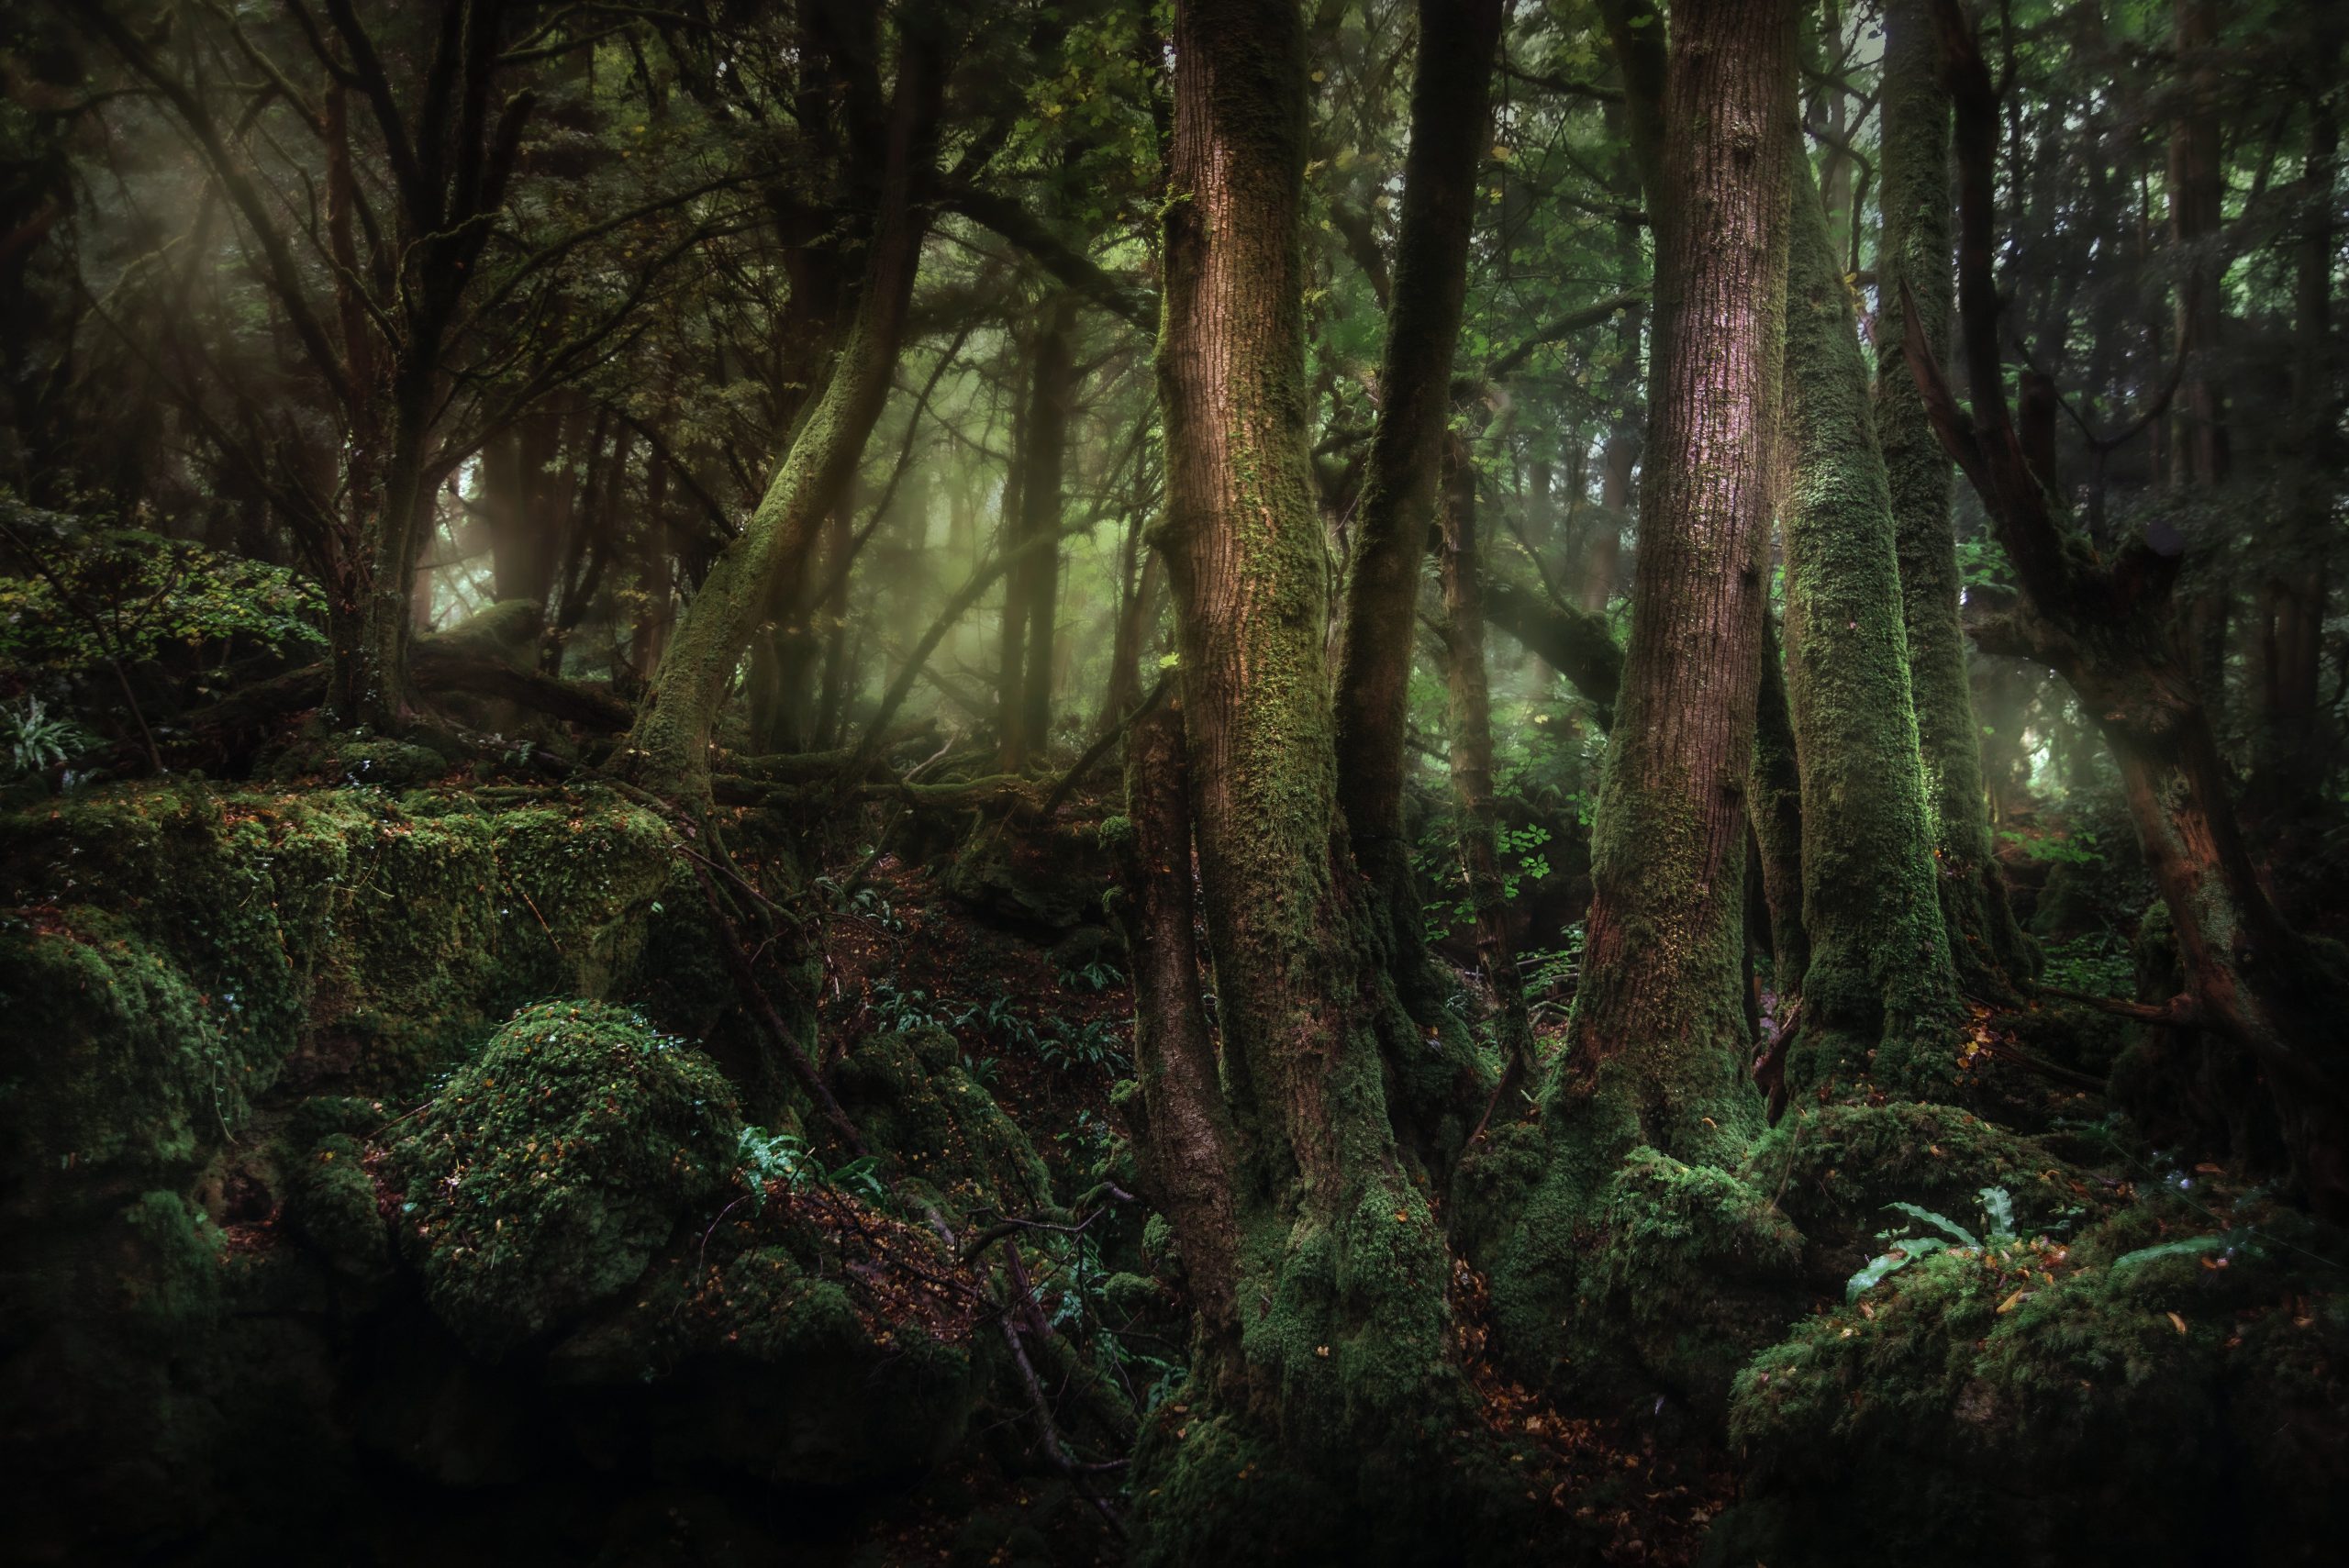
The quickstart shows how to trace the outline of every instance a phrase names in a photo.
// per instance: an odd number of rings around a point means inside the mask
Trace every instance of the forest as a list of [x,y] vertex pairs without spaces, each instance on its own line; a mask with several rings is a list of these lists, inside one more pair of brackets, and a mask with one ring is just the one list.
[[1093,1564],[2219,1565],[2336,1562],[2349,1527],[2349,188],[2347,0],[0,0],[0,1559],[34,1564],[1071,1568]]

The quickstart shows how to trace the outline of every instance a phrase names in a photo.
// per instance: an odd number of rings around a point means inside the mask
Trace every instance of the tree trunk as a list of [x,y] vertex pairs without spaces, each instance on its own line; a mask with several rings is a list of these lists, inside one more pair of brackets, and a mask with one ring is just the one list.
[[1761,899],[1761,929],[1767,938],[1776,992],[1783,997],[1801,991],[1811,951],[1804,923],[1804,817],[1801,772],[1787,692],[1787,673],[1777,626],[1765,613],[1750,791],[1755,867],[1761,882],[1751,893]]
[[1422,1026],[1439,1023],[1445,988],[1436,983],[1426,947],[1402,814],[1407,697],[1415,646],[1421,565],[1433,529],[1455,350],[1464,307],[1468,250],[1476,207],[1477,165],[1488,143],[1488,92],[1504,7],[1499,0],[1422,0],[1392,303],[1377,384],[1381,401],[1357,514],[1336,698],[1339,793],[1356,860],[1367,876],[1391,956],[1390,967],[1408,1006]]
[[1943,924],[1959,984],[1967,993],[2007,998],[2036,972],[2037,955],[2012,916],[1989,836],[1976,722],[1971,699],[1953,520],[1951,467],[1900,354],[1908,299],[1913,296],[1920,328],[1938,360],[1948,357],[1953,310],[1949,97],[1940,80],[1930,0],[1887,0],[1880,190],[1884,227],[1880,249],[1876,417],[1895,517],[1909,673]]
[[1462,875],[1475,919],[1475,951],[1493,998],[1497,1040],[1504,1052],[1506,1084],[1526,1083],[1534,1066],[1534,1043],[1525,993],[1509,930],[1508,903],[1497,849],[1489,693],[1486,661],[1475,476],[1464,441],[1453,433],[1447,441],[1444,455],[1441,571],[1445,604],[1451,779],[1458,817],[1457,842]]
[[[1240,1366],[1195,1368],[1200,1385],[1245,1391],[1145,1438],[1137,1476],[1148,1555],[1192,1560],[1303,1553],[1319,1529],[1348,1541],[1400,1523],[1432,1530],[1435,1510],[1411,1507],[1450,1481],[1423,1446],[1462,1390],[1446,1357],[1448,1254],[1432,1210],[1399,1153],[1388,1118],[1387,1048],[1417,1036],[1383,976],[1341,819],[1326,654],[1330,566],[1308,452],[1300,228],[1307,129],[1306,28],[1295,0],[1187,0],[1175,8],[1175,122],[1164,226],[1164,307],[1158,368],[1166,454],[1166,551],[1177,621],[1200,881],[1223,1037],[1223,1082],[1238,1145]],[[1311,1473],[1333,1512],[1278,1521],[1295,1540],[1264,1540],[1261,1509],[1201,1507],[1230,1484],[1235,1455]]]
[[[1024,556],[1007,579],[1004,669],[999,673],[1004,710],[1002,764],[1006,772],[1020,772],[1048,750],[1054,664],[1053,660],[1060,559],[1057,549],[1048,548]],[[1071,339],[1076,317],[1076,297],[1067,291],[1057,291],[1043,304],[1031,369],[1030,395],[1021,446],[1022,479],[1015,515],[1016,532],[1008,549],[1059,533],[1063,507],[1063,473],[1074,385]]]
[[893,105],[888,164],[863,295],[824,392],[802,423],[783,462],[740,535],[721,551],[675,623],[622,755],[624,771],[641,784],[690,804],[708,802],[712,738],[717,714],[763,609],[773,602],[785,573],[804,564],[816,527],[847,495],[868,437],[887,399],[926,228],[912,188],[930,176],[941,88],[933,41],[909,27]]
[[1665,123],[1696,129],[1666,141],[1655,210],[1659,357],[1653,361],[1630,642],[1593,832],[1593,902],[1567,1070],[1575,1096],[1588,1100],[1589,1137],[1621,1152],[1643,1142],[1689,1162],[1725,1161],[1759,1125],[1759,1104],[1746,1080],[1747,1018],[1742,984],[1747,792],[1767,589],[1761,571],[1782,368],[1787,228],[1795,106],[1795,6],[1702,0],[1676,6],[1664,87]]
[[1798,1042],[1788,1057],[1789,1087],[1871,1076],[1883,1087],[1918,1095],[1932,1087],[1940,1033],[1955,1014],[1955,983],[1937,893],[1909,670],[1892,504],[1849,297],[1820,197],[1798,149],[1790,250],[1785,377],[1787,489],[1780,505],[1786,538],[1788,699],[1801,779],[1803,927],[1809,943]]
[[2023,604],[1994,639],[2054,668],[2070,682],[2119,762],[2143,856],[2173,918],[2188,993],[2171,1006],[2177,1022],[2199,1023],[2231,1037],[2255,1059],[2275,1096],[2298,1180],[2324,1217],[2349,1217],[2349,1051],[2342,1049],[2337,1022],[2349,999],[2349,965],[2336,945],[2307,941],[2285,922],[2255,874],[2239,830],[2205,702],[2176,642],[2170,612],[2177,554],[2147,540],[2132,541],[2110,565],[2075,546],[2018,439],[2005,395],[1993,256],[1998,98],[1971,26],[1955,0],[1936,0],[1936,17],[1954,104],[1963,226],[1960,272],[1973,417],[1960,413],[1918,320],[1909,324],[1905,346],[1909,366],[1940,437],[1978,491],[2020,582]]

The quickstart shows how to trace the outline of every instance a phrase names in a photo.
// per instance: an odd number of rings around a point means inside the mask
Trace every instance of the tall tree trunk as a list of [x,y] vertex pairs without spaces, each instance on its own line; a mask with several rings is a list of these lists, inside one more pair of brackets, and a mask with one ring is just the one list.
[[1464,302],[1467,254],[1476,206],[1476,168],[1487,144],[1489,88],[1504,6],[1499,0],[1422,0],[1393,295],[1378,380],[1379,404],[1357,516],[1336,698],[1339,791],[1356,860],[1368,877],[1405,1003],[1423,1026],[1438,1023],[1444,998],[1426,951],[1402,812],[1407,696],[1416,639],[1421,564],[1433,527],[1453,361]]
[[1505,1055],[1505,1084],[1526,1083],[1534,1066],[1534,1044],[1528,1005],[1509,929],[1508,903],[1497,853],[1489,690],[1485,653],[1482,575],[1475,471],[1464,441],[1454,432],[1445,443],[1440,565],[1446,613],[1445,634],[1452,785],[1458,817],[1457,843],[1461,872],[1474,915],[1475,951],[1494,1003],[1497,1039]]
[[1801,991],[1811,951],[1804,922],[1804,817],[1801,772],[1788,697],[1787,666],[1775,617],[1765,613],[1750,790],[1755,866],[1761,884],[1749,894],[1761,899],[1762,924],[1766,930],[1776,994],[1787,997]]
[[1665,123],[1693,129],[1666,140],[1655,206],[1657,325],[1630,640],[1593,833],[1594,898],[1566,1071],[1592,1138],[1623,1151],[1642,1142],[1691,1162],[1724,1160],[1759,1126],[1759,1104],[1745,1078],[1747,1019],[1742,984],[1746,799],[1767,587],[1761,572],[1782,369],[1787,232],[1795,107],[1795,6],[1702,0],[1675,6],[1664,87]]
[[847,496],[869,434],[887,400],[926,227],[926,215],[915,203],[915,186],[930,176],[941,88],[935,41],[917,23],[907,28],[891,117],[889,153],[865,285],[824,392],[807,416],[742,532],[721,551],[676,622],[622,753],[624,771],[639,783],[685,802],[708,801],[712,737],[718,711],[763,607],[771,604],[785,573],[804,564],[817,525]]
[[1787,686],[1801,784],[1803,923],[1810,952],[1801,981],[1800,1043],[1788,1054],[1789,1085],[1871,1076],[1884,1087],[1918,1094],[1932,1086],[1936,1038],[1955,1013],[1955,983],[1938,897],[1908,662],[1893,509],[1853,311],[1820,196],[1798,148],[1790,250],[1785,374],[1786,491],[1781,501],[1787,555]]
[[1910,681],[1943,924],[1959,984],[1968,993],[2006,997],[2036,973],[2037,954],[2014,919],[1991,848],[1977,728],[1971,699],[1952,511],[1952,470],[1900,353],[1909,299],[1913,297],[1920,326],[1938,360],[1948,356],[1953,312],[1949,97],[1940,80],[1931,0],[1887,0],[1880,187],[1883,217],[1875,417],[1888,480],[1896,528]]
[[2305,940],[2281,917],[2254,873],[2236,821],[2207,709],[2172,631],[2170,607],[2177,554],[2148,540],[2132,541],[2110,565],[2075,546],[2017,435],[2003,385],[1992,206],[1998,151],[1998,99],[1972,28],[1956,0],[1934,0],[1954,103],[1963,221],[1960,272],[1972,417],[1959,411],[1920,322],[1910,321],[1905,345],[1909,365],[1940,436],[1980,495],[2021,586],[2022,604],[2003,627],[1986,630],[1986,640],[2050,665],[2069,681],[2117,760],[2145,861],[2174,921],[2188,991],[2166,1009],[2170,1021],[2200,1024],[2232,1038],[2255,1059],[2275,1096],[2297,1176],[2321,1214],[2349,1217],[2349,1052],[2341,1046],[2337,1021],[2349,1000],[2349,962],[2336,946]]
[[[2215,61],[2219,20],[2216,0],[2173,0],[2173,48],[2183,75],[2181,111],[2173,124],[2168,147],[2167,180],[2171,241],[2183,265],[2175,303],[2176,348],[2186,368],[2173,402],[2172,484],[2182,490],[2204,494],[2227,480],[2230,458],[2223,386],[2216,361],[2222,329],[2224,259],[2212,251],[2223,241],[2225,182]],[[2223,509],[2206,513],[2193,555],[2194,593],[2184,607],[2186,641],[2207,710],[2217,727],[2226,710],[2227,651],[2232,617],[2234,537]]]
[[[1057,535],[1061,526],[1065,458],[1074,389],[1072,339],[1077,310],[1076,296],[1065,290],[1055,292],[1042,306],[1031,371],[1030,393],[1021,448],[1022,477],[1011,550],[1033,539]],[[1048,547],[1025,556],[1006,580],[1006,665],[1001,673],[1004,718],[1002,764],[1008,772],[1021,771],[1048,749],[1051,714],[1060,557],[1056,548]]]
[[[1175,121],[1164,225],[1164,298],[1158,368],[1166,454],[1166,550],[1175,612],[1199,873],[1222,1034],[1223,1083],[1237,1143],[1239,1366],[1194,1368],[1201,1385],[1241,1392],[1152,1429],[1138,1459],[1150,1555],[1182,1560],[1297,1555],[1406,1525],[1433,1529],[1427,1499],[1452,1481],[1423,1444],[1448,1427],[1463,1387],[1446,1358],[1448,1252],[1427,1196],[1414,1182],[1388,1122],[1387,1052],[1417,1034],[1385,980],[1337,803],[1337,755],[1328,685],[1329,561],[1308,451],[1300,224],[1308,128],[1306,31],[1296,0],[1186,0],[1175,8]],[[1244,1462],[1310,1471],[1332,1512],[1269,1521],[1287,1538],[1265,1540],[1261,1509],[1211,1506]]]
[[[2323,633],[2331,582],[2332,505],[2337,483],[2336,384],[2332,296],[2335,237],[2333,191],[2339,147],[2339,113],[2321,92],[2311,102],[2307,160],[2299,192],[2301,231],[2295,256],[2295,350],[2293,368],[2294,467],[2283,538],[2273,552],[2260,595],[2259,706],[2253,770],[2255,795],[2271,810],[2305,808],[2330,759],[2332,737],[2325,732],[2320,694]],[[2321,50],[2321,74],[2340,57],[2339,21]]]

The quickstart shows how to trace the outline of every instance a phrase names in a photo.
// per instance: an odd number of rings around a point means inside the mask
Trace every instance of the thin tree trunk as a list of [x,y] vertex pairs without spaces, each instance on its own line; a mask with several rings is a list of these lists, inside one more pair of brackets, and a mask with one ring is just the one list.
[[642,784],[693,804],[708,801],[712,734],[720,704],[763,608],[771,603],[785,574],[804,563],[815,528],[847,495],[869,434],[887,399],[925,229],[912,187],[930,174],[941,90],[934,40],[909,27],[896,92],[882,211],[872,239],[869,277],[830,378],[741,533],[721,551],[676,622],[623,753],[623,769]]
[[1887,0],[1880,192],[1883,215],[1875,417],[1887,474],[1896,527],[1910,680],[1944,928],[1960,986],[1969,993],[2006,997],[2036,972],[2037,954],[2014,920],[1990,841],[1976,722],[1971,698],[1952,510],[1952,470],[1900,353],[1909,298],[1913,297],[1920,327],[1938,361],[1948,357],[1953,310],[1949,97],[1940,80],[1930,0]]
[[1464,301],[1468,249],[1476,209],[1476,169],[1488,142],[1489,88],[1504,6],[1499,0],[1422,0],[1393,295],[1377,385],[1381,405],[1369,451],[1349,574],[1336,702],[1339,793],[1356,860],[1367,876],[1404,1002],[1422,1025],[1437,1024],[1444,999],[1426,949],[1402,813],[1407,695],[1414,655],[1421,566],[1434,525],[1453,361]]
[[1776,617],[1765,614],[1751,783],[1751,818],[1760,885],[1752,892],[1759,896],[1776,994],[1790,996],[1802,989],[1810,953],[1804,912],[1805,859],[1802,778],[1787,692],[1787,673]]
[[1810,951],[1801,980],[1801,1036],[1787,1062],[1790,1088],[1832,1078],[1871,1077],[1885,1087],[1920,1094],[1932,1085],[1938,1034],[1955,1014],[1955,983],[1938,897],[1909,671],[1892,502],[1851,306],[1820,195],[1798,151],[1793,211],[1785,374],[1787,489],[1781,502],[1787,552],[1787,688],[1801,783],[1803,924]]
[[[1002,762],[1007,772],[1021,771],[1049,748],[1060,557],[1055,548],[1026,555],[1008,579],[1006,607],[1006,666],[1001,676],[1006,714]],[[1034,355],[1022,452],[1023,480],[1019,499],[1016,546],[1029,539],[1058,535],[1063,507],[1063,473],[1074,385],[1071,341],[1077,313],[1076,296],[1058,290],[1044,303]]]
[[1486,661],[1475,476],[1464,442],[1454,433],[1446,442],[1442,517],[1443,536],[1440,564],[1445,605],[1451,780],[1458,816],[1457,844],[1462,873],[1475,918],[1475,950],[1495,1005],[1496,1034],[1507,1062],[1505,1083],[1526,1083],[1534,1066],[1534,1045],[1526,995],[1510,934],[1508,902],[1497,854],[1489,691]]

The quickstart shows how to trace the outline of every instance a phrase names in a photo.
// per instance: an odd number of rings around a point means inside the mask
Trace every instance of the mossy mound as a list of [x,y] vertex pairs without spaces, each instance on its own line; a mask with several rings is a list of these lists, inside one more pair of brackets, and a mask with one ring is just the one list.
[[1048,1174],[1030,1139],[963,1067],[960,1048],[952,1034],[936,1027],[868,1036],[847,1051],[834,1069],[834,1089],[874,1151],[892,1157],[908,1178],[921,1184],[948,1207],[965,1214],[978,1204],[1007,1213],[1039,1207],[1052,1199]]
[[401,1247],[420,1273],[432,1310],[475,1353],[493,1357],[581,1316],[634,1282],[686,1215],[709,1208],[730,1178],[740,1123],[732,1089],[708,1059],[622,1009],[592,1003],[546,1004],[518,1012],[473,1062],[453,1073],[408,1134],[392,1147],[386,1173],[406,1195],[398,1229]]
[[1582,1275],[1570,1355],[1602,1382],[1618,1382],[1631,1369],[1700,1410],[1718,1411],[1726,1401],[1734,1374],[1799,1306],[1803,1239],[1764,1194],[1726,1171],[1689,1166],[1644,1147],[1633,1152],[1602,1195],[1595,1222],[1596,1249]]
[[941,879],[941,890],[981,917],[1019,929],[1060,933],[1106,923],[1104,897],[1117,883],[1111,851],[1094,824],[1053,824],[1014,831],[1008,829],[980,834],[963,846]]
[[0,821],[0,987],[22,1046],[0,1064],[0,1174],[17,1203],[105,1183],[117,1191],[181,1178],[250,1122],[255,1103],[287,1078],[310,1090],[348,1086],[383,1094],[446,1062],[516,1006],[554,995],[613,995],[640,970],[647,919],[679,873],[665,824],[647,810],[596,792],[541,794],[504,805],[366,790],[217,795],[199,784],[92,793]]
[[1894,1203],[1912,1203],[1965,1222],[1978,1207],[1981,1188],[2002,1187],[2009,1193],[2020,1222],[2027,1230],[2108,1200],[2100,1188],[2032,1140],[2017,1137],[1963,1109],[1940,1104],[1897,1102],[1881,1105],[1832,1105],[1795,1110],[1754,1144],[1742,1166],[1745,1182],[1770,1199],[1803,1236],[1805,1271],[1814,1290],[1834,1289],[1879,1250],[1874,1238],[1895,1218],[1885,1211]]
[[2140,1207],[2066,1247],[2043,1237],[1924,1257],[1847,1307],[1807,1320],[1739,1375],[1730,1430],[1753,1461],[1746,1499],[1709,1543],[1709,1561],[1841,1563],[2079,1561],[2083,1530],[2093,1530],[2097,1560],[2154,1563],[2320,1562],[2349,1526],[2349,1299],[2309,1289],[2309,1249],[2275,1237],[2228,1252],[2221,1238],[2151,1256],[2122,1250],[2160,1231]]
[[380,1284],[391,1273],[390,1227],[381,1210],[378,1189],[364,1166],[364,1151],[358,1140],[346,1134],[332,1134],[318,1140],[307,1155],[294,1163],[288,1179],[287,1218],[296,1233],[338,1273],[364,1284]]

